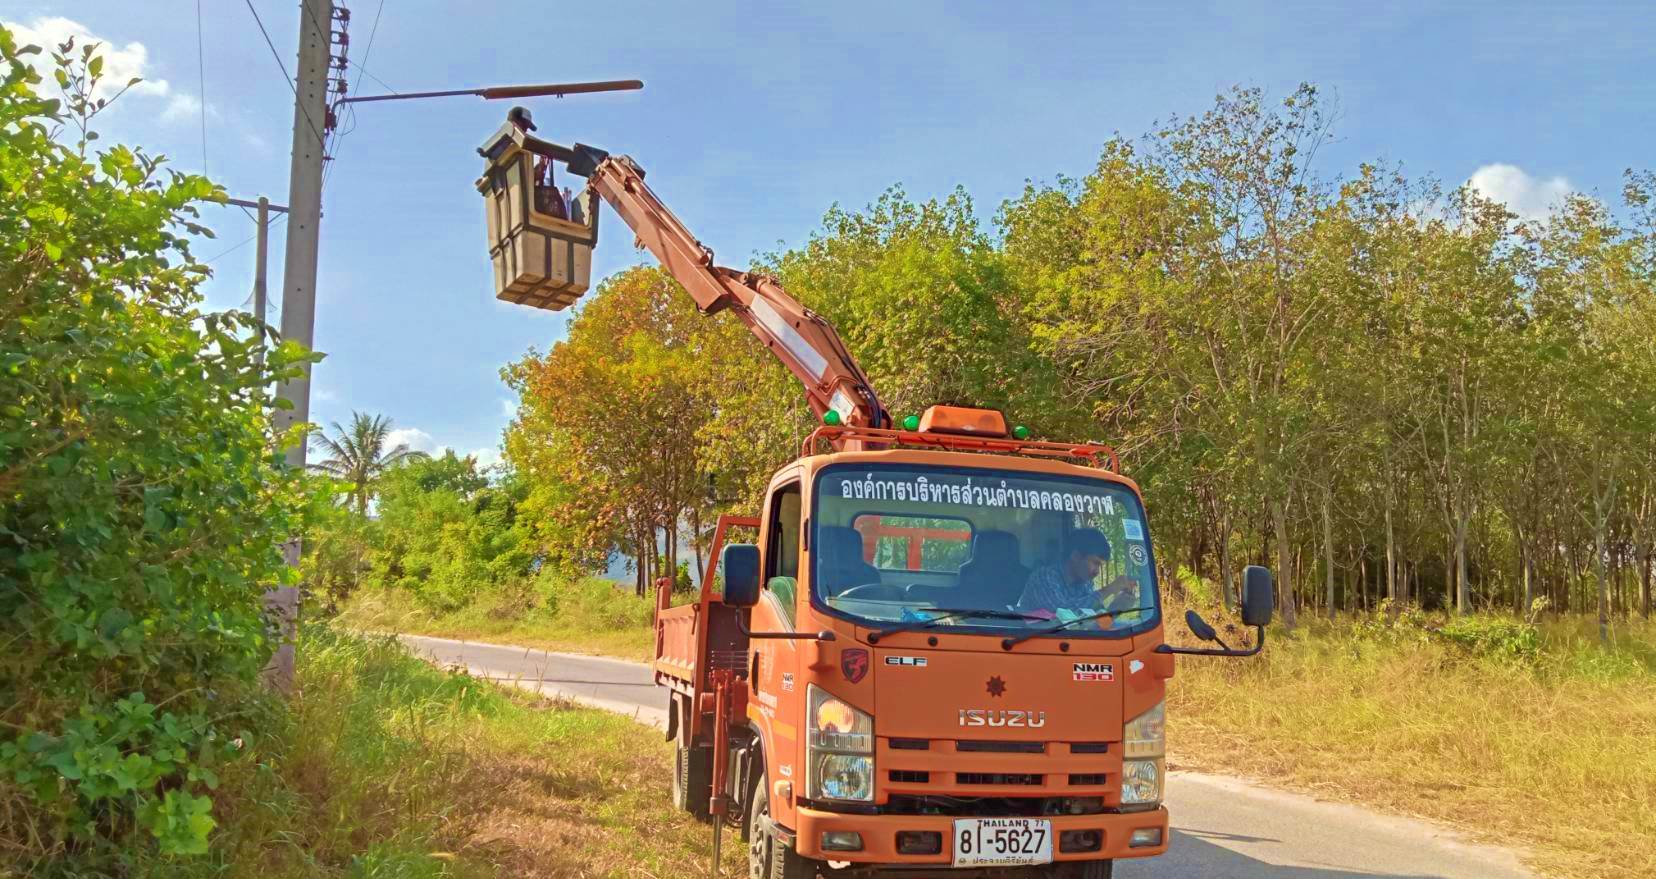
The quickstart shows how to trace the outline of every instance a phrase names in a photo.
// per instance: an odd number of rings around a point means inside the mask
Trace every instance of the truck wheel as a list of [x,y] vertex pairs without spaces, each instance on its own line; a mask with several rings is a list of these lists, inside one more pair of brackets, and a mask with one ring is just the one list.
[[675,763],[672,790],[672,799],[676,808],[688,812],[702,822],[709,818],[708,808],[711,791],[711,754],[709,749],[697,747],[686,748],[681,746],[675,749]]
[[756,785],[749,811],[749,879],[816,879],[818,862],[798,855],[794,849],[776,838],[769,829],[768,785],[761,781]]
[[1070,862],[1054,864],[1048,874],[1056,879],[1110,879],[1113,875],[1113,860],[1100,860],[1096,861]]

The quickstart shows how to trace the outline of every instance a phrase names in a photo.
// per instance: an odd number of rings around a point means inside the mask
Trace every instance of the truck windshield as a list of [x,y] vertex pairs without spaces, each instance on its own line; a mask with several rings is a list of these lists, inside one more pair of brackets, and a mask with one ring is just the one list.
[[839,465],[826,468],[817,475],[810,525],[813,596],[819,606],[876,628],[960,627],[1022,633],[1049,628],[1109,609],[1119,613],[1062,627],[1062,637],[1124,635],[1153,625],[1159,613],[1153,558],[1141,503],[1129,488],[1103,479],[1052,476],[1009,470],[891,465]]

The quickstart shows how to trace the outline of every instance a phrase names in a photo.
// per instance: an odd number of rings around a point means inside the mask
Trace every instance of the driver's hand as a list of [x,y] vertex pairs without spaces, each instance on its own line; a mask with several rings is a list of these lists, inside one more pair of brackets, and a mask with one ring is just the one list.
[[1138,581],[1125,575],[1121,575],[1115,578],[1099,591],[1103,608],[1110,608],[1114,605],[1131,606],[1132,601],[1136,599],[1139,589]]

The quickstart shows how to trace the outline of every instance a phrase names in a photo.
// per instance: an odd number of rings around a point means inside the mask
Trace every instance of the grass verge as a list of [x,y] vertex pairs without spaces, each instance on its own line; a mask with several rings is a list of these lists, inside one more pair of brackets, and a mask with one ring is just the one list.
[[[274,710],[244,759],[229,768],[217,797],[220,824],[208,856],[140,864],[128,875],[162,877],[424,879],[428,877],[659,877],[707,873],[710,830],[669,805],[671,752],[658,733],[623,718],[508,690],[420,662],[389,639],[364,639],[313,626],[300,647],[299,687],[289,710]],[[724,875],[739,875],[744,848],[728,835]]]
[[548,595],[509,596],[483,596],[465,608],[449,613],[431,612],[403,591],[364,588],[354,595],[337,619],[342,625],[362,631],[378,631],[505,643],[563,652],[604,655],[645,662],[653,657],[652,598],[640,598],[608,581],[595,578],[561,585]]
[[1487,840],[1525,846],[1533,865],[1550,876],[1656,876],[1656,627],[1644,623],[1623,628],[1613,649],[1600,649],[1588,623],[1561,622],[1536,629],[1507,617],[1448,622],[1407,615],[1338,623],[1310,622],[1289,633],[1272,629],[1264,654],[1248,660],[1182,658],[1169,691],[1169,747],[1187,768],[1244,774],[1327,797],[1369,804],[1446,823]]

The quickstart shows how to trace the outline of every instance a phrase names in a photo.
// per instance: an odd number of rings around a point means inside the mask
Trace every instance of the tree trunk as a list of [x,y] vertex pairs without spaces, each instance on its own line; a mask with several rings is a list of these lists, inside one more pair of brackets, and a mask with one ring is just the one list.
[[1533,566],[1531,559],[1531,553],[1527,542],[1520,536],[1519,543],[1522,589],[1522,604],[1520,608],[1520,615],[1528,615],[1534,603],[1534,589]]
[[1606,577],[1604,556],[1605,546],[1606,517],[1600,514],[1594,528],[1594,565],[1599,594],[1599,608],[1598,619],[1601,644],[1608,646],[1609,598],[1609,585]]
[[1388,491],[1384,511],[1385,533],[1386,544],[1385,549],[1386,558],[1385,573],[1386,597],[1395,603],[1400,599],[1396,575],[1398,563],[1396,557],[1394,528],[1390,493]]
[[1455,530],[1456,596],[1456,613],[1465,614],[1470,611],[1469,585],[1467,571],[1467,532],[1471,514],[1464,510],[1458,512]]
[[695,564],[693,576],[698,579],[702,577],[705,569],[700,507],[693,505],[690,510],[690,525],[692,532],[692,546],[694,554]]
[[1227,613],[1234,612],[1236,607],[1230,549],[1230,517],[1228,511],[1219,517],[1218,549],[1220,569],[1220,582],[1224,606]]
[[1271,503],[1271,516],[1275,533],[1280,569],[1280,580],[1277,592],[1278,607],[1285,626],[1292,629],[1297,622],[1292,570],[1293,550],[1288,539],[1287,509],[1288,503],[1285,497]]
[[1332,520],[1332,487],[1325,487],[1322,502],[1322,519],[1326,596],[1326,608],[1329,619],[1334,620],[1336,615],[1335,600],[1335,583]]

